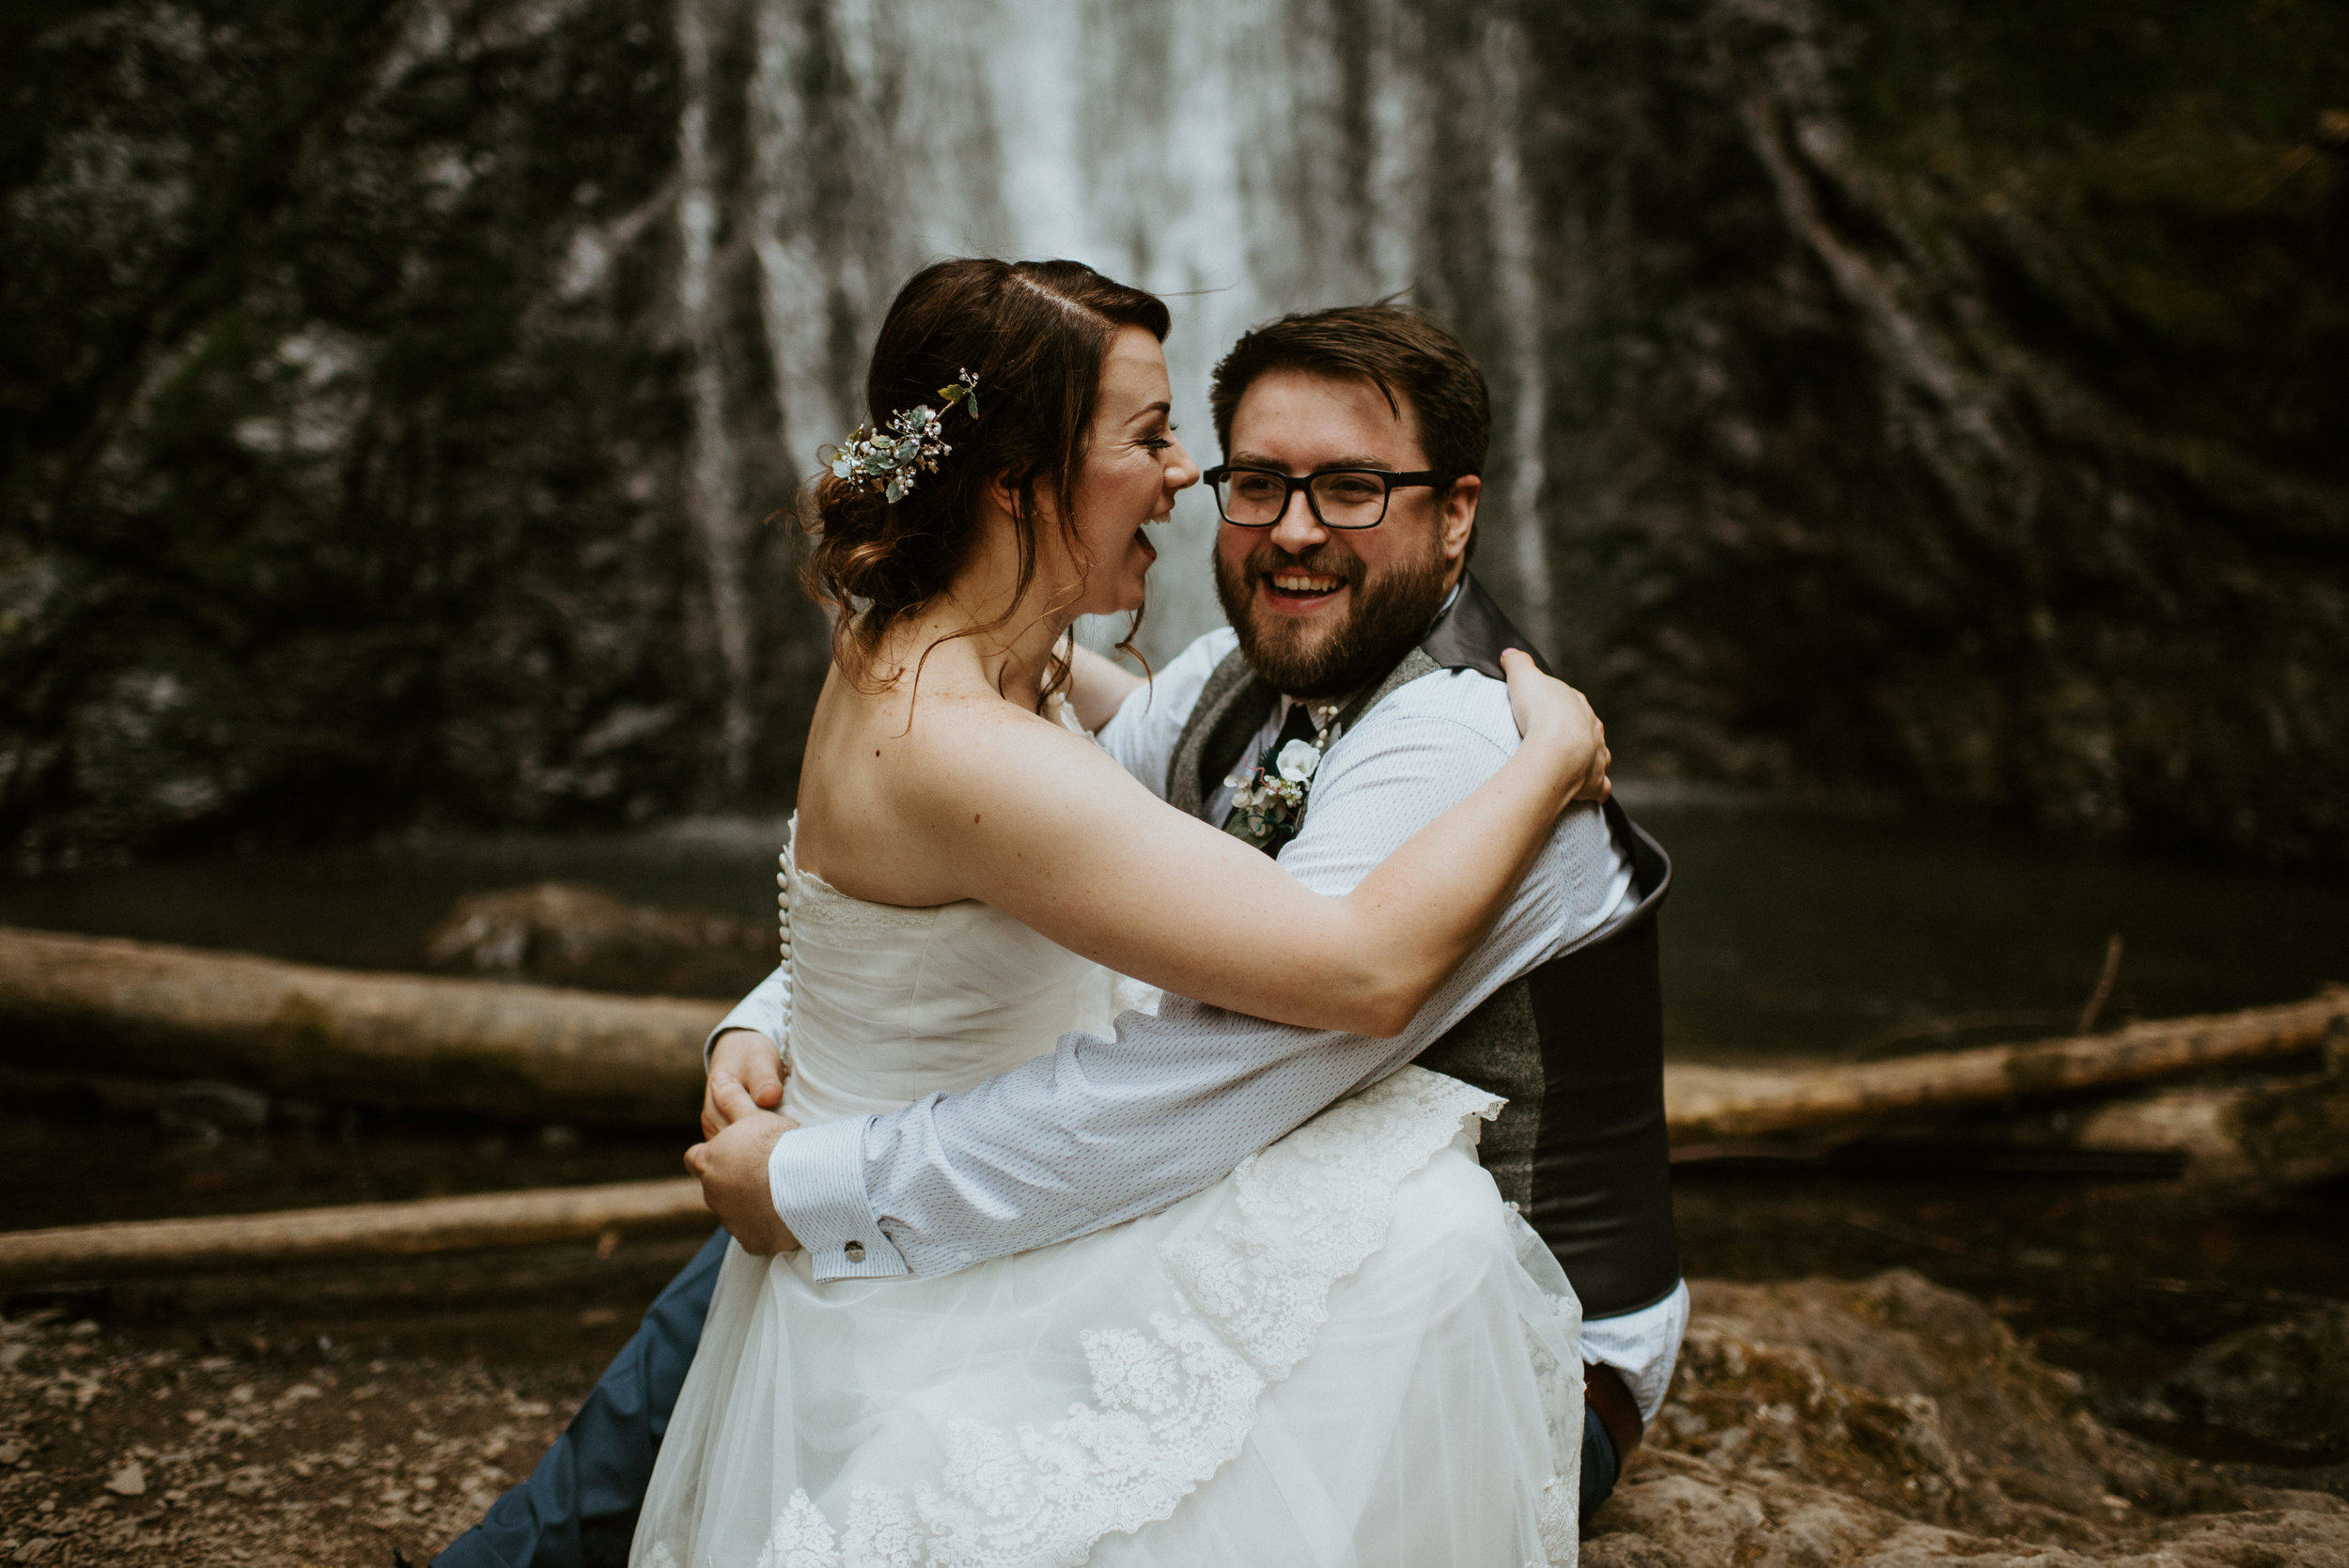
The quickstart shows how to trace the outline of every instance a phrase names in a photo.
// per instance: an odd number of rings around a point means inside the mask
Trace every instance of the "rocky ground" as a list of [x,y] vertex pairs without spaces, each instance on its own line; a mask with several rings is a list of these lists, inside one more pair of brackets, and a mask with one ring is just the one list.
[[515,1374],[408,1358],[301,1366],[243,1355],[201,1355],[121,1342],[86,1321],[71,1325],[34,1317],[7,1324],[0,1361],[0,1561],[51,1567],[138,1561],[271,1565],[389,1564],[396,1548],[419,1560],[458,1532],[536,1460],[592,1376],[591,1368]]
[[[2279,1468],[2186,1460],[2103,1424],[2087,1410],[2078,1378],[2032,1358],[1992,1312],[1968,1296],[1897,1269],[1857,1283],[1812,1280],[1764,1286],[1699,1282],[1695,1318],[1672,1399],[1585,1544],[1591,1568],[1801,1564],[2136,1565],[2173,1568],[2330,1568],[2349,1561],[2349,1465]],[[54,1567],[135,1561],[288,1568],[354,1568],[427,1558],[532,1465],[596,1370],[593,1358],[530,1366],[361,1355],[311,1342],[296,1348],[260,1339],[207,1353],[48,1312],[0,1323],[0,1562]]]
[[2265,1568],[2349,1562],[2349,1466],[2291,1469],[2189,1461],[2108,1427],[2089,1412],[2079,1378],[2034,1359],[1983,1305],[1904,1269],[1856,1283],[1812,1280],[1779,1284],[1697,1283],[1694,1318],[1671,1400],[1585,1544],[1590,1568],[1696,1568],[1700,1565],[1967,1563],[2062,1568],[2080,1563]]

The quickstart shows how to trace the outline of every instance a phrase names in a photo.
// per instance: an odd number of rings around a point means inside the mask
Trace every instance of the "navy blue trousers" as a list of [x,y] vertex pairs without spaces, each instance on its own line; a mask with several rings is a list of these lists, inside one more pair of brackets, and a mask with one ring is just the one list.
[[[501,1496],[483,1520],[433,1560],[433,1568],[624,1568],[658,1452],[701,1334],[728,1237],[722,1230],[659,1296],[641,1325],[530,1477]],[[1612,1491],[1619,1471],[1615,1447],[1595,1416],[1586,1409],[1580,1503],[1585,1517]]]

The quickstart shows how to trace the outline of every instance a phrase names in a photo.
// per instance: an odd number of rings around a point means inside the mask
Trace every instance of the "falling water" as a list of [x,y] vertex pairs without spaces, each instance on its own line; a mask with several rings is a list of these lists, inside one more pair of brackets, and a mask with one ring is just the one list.
[[751,629],[746,589],[741,488],[727,418],[726,395],[717,345],[718,313],[710,279],[716,217],[711,171],[709,30],[702,0],[680,0],[677,16],[683,86],[678,158],[680,255],[677,295],[690,347],[691,432],[684,468],[685,510],[703,548],[718,650],[726,674],[721,762],[728,787],[739,790],[746,781],[754,729],[750,706],[752,669]]
[[[1440,181],[1475,180],[1488,193],[1490,288],[1505,316],[1523,318],[1526,332],[1493,362],[1497,426],[1486,524],[1510,536],[1488,558],[1506,563],[1512,598],[1537,615],[1550,597],[1532,503],[1541,484],[1542,374],[1533,354],[1531,226],[1508,102],[1493,102],[1439,167],[1429,125],[1446,104],[1412,12],[1392,0],[1341,11],[1320,0],[1180,0],[1146,7],[1005,0],[731,0],[748,7],[756,59],[744,89],[752,146],[749,188],[732,220],[748,227],[774,389],[774,438],[791,472],[809,472],[815,449],[858,422],[863,355],[899,281],[928,259],[955,254],[1073,257],[1170,298],[1176,320],[1167,347],[1180,426],[1202,462],[1214,460],[1204,394],[1212,365],[1243,329],[1283,311],[1426,291],[1439,265],[1433,204]],[[1221,621],[1206,564],[1213,510],[1196,491],[1183,499],[1155,577],[1145,647],[1159,657]],[[1509,30],[1495,29],[1484,55],[1514,94]],[[729,0],[678,0],[681,15],[712,11]],[[708,114],[689,90],[684,115]]]

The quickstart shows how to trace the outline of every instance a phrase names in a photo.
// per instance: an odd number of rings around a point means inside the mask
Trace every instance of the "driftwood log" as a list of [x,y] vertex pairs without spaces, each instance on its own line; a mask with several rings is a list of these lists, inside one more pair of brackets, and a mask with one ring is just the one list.
[[[0,927],[0,1061],[42,1071],[226,1078],[275,1093],[545,1118],[691,1127],[701,1087],[698,1043],[723,1012],[715,1003],[601,994],[502,983],[349,972],[246,955]],[[2307,1001],[2229,1014],[2135,1023],[2110,1033],[1787,1072],[1673,1065],[1666,1069],[1667,1110],[1675,1147],[1815,1134],[2135,1084],[2306,1053],[2349,1025],[2349,989],[2336,988]]]
[[[711,1224],[696,1181],[675,1180],[332,1207],[251,1216],[127,1222],[0,1234],[0,1282],[81,1281],[124,1274],[200,1271],[512,1247],[702,1230]],[[2222,1186],[2285,1187],[2349,1174],[2349,1073],[2337,1072],[2263,1087],[2195,1084],[2099,1104],[2072,1125],[2065,1144],[2077,1149],[2134,1152],[2173,1150],[2186,1157],[2190,1176]]]
[[2349,990],[2336,987],[2308,1001],[2226,1014],[2133,1023],[2111,1033],[1910,1057],[1790,1073],[1675,1065],[1666,1069],[1667,1114],[1674,1150],[1841,1131],[2143,1083],[2224,1067],[2242,1066],[2313,1051],[2349,1025]]
[[[692,1127],[701,1087],[698,1044],[721,1012],[710,1002],[627,998],[509,984],[346,972],[238,955],[0,928],[0,1061],[42,1071],[229,1078],[281,1093],[513,1115]],[[2349,1109],[2349,990],[2335,988],[2310,1001],[2232,1014],[2139,1023],[2107,1034],[1785,1073],[1676,1065],[1666,1068],[1667,1114],[1676,1157],[1775,1140],[1826,1136],[2136,1085],[2328,1048],[2333,1074],[2270,1092],[2189,1089],[2109,1106],[2081,1122],[2077,1147],[2177,1147],[2217,1172],[2287,1183],[2334,1173],[2342,1163],[2332,1155]],[[251,1217],[127,1223],[0,1234],[0,1280],[52,1279],[535,1244],[646,1227],[707,1225],[695,1183],[675,1181],[313,1210]]]
[[2067,1116],[2059,1140],[2065,1147],[2092,1152],[2173,1151],[2184,1157],[2186,1177],[2204,1186],[2268,1190],[2308,1186],[2349,1174],[2349,1071],[2252,1083],[2177,1085],[2099,1102]]
[[708,1229],[713,1223],[695,1180],[681,1179],[341,1206],[245,1216],[123,1222],[0,1234],[0,1281],[76,1281],[130,1273],[217,1269],[420,1254]]
[[699,1043],[723,1012],[723,1004],[661,998],[630,998],[506,983],[346,971],[241,955],[0,927],[0,1062],[39,1071],[226,1079],[277,1094],[483,1112],[528,1119],[692,1127],[702,1089]]

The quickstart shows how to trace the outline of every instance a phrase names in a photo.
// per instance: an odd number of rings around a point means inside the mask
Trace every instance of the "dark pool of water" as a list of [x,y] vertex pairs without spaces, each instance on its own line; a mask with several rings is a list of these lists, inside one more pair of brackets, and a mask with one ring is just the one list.
[[[1827,1059],[2065,1032],[2095,986],[2112,936],[2123,943],[2105,1021],[2224,1010],[2306,998],[2329,982],[2349,982],[2349,883],[2184,859],[2057,846],[1997,825],[1899,818],[1855,818],[1785,807],[1653,805],[1638,814],[1674,855],[1677,877],[1663,925],[1668,1049],[1682,1060],[1752,1061]],[[2013,1023],[1935,1036],[1920,1025],[2001,1014]]]
[[[2305,997],[2328,981],[2349,981],[2349,883],[2186,861],[2056,846],[1999,827],[1904,818],[1859,818],[1784,806],[1652,801],[1636,809],[1676,858],[1675,888],[1663,923],[1668,1049],[1676,1059],[1730,1062],[1815,1060],[2061,1032],[2092,990],[2113,934],[2123,952],[2106,1019],[2219,1010]],[[0,923],[252,951],[331,965],[382,970],[412,966],[422,933],[463,893],[550,878],[598,884],[633,900],[769,919],[778,824],[723,823],[630,836],[439,840],[287,856],[255,855],[0,880]],[[2004,1022],[1934,1035],[1921,1025],[1987,1016]]]

